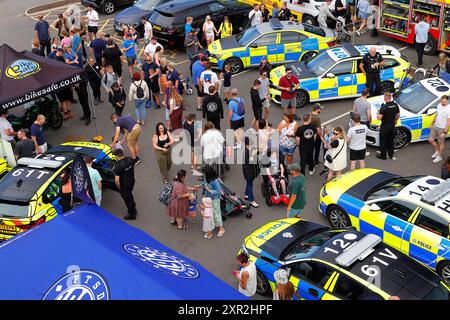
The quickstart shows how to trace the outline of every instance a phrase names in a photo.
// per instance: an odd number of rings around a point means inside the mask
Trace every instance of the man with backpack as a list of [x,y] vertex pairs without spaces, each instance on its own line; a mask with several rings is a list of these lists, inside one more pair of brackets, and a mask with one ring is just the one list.
[[285,76],[281,77],[278,84],[278,88],[281,92],[281,106],[283,109],[287,108],[291,108],[291,113],[294,114],[294,120],[301,120],[296,114],[297,95],[296,91],[299,87],[299,81],[297,77],[292,74],[292,70],[289,66],[285,69],[286,73]]
[[135,181],[134,169],[135,161],[129,157],[125,157],[122,149],[115,149],[114,153],[117,158],[117,161],[114,170],[115,179],[115,183],[120,192],[122,199],[123,199],[128,210],[128,214],[124,216],[124,220],[136,220],[137,213],[136,206],[132,192],[134,187]]
[[245,102],[243,98],[239,97],[239,91],[234,87],[231,91],[231,98],[228,105],[229,110],[228,114],[229,120],[229,124],[230,128],[234,130],[235,140],[236,138],[236,145],[232,148],[237,149],[242,148],[242,143],[243,129],[241,129],[245,127],[244,115],[245,117]]

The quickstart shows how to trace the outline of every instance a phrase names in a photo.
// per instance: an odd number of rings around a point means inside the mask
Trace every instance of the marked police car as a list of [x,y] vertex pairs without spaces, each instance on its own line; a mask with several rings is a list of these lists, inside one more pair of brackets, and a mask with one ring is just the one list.
[[450,180],[445,181],[431,176],[419,176],[403,177],[375,169],[361,169],[346,174],[327,183],[321,190],[319,209],[322,214],[327,217],[332,227],[343,228],[351,226],[362,232],[378,235],[385,243],[436,270],[446,284],[450,285]]
[[[409,72],[410,64],[406,58],[400,54],[398,50],[390,46],[356,45],[344,44],[341,46],[329,49],[305,62],[300,62],[288,64],[276,68],[271,71],[270,78],[273,85],[278,85],[280,78],[284,76],[286,67],[291,67],[293,74],[299,79],[300,85],[297,95],[297,106],[302,107],[311,102],[354,97],[358,97],[366,86],[366,76],[360,71],[359,66],[364,55],[369,52],[371,47],[375,47],[379,53],[381,53],[385,61],[384,66],[380,73],[381,82],[383,90],[389,90],[393,91],[395,87],[400,86],[408,73]],[[271,88],[270,93],[271,97],[274,102],[281,103],[281,92],[276,88]]]
[[334,41],[336,36],[333,30],[329,29],[325,29],[295,22],[280,21],[277,19],[271,19],[270,21],[250,28],[239,34],[217,40],[210,44],[208,48],[208,52],[211,63],[219,69],[223,70],[224,65],[229,64],[232,66],[232,72],[236,73],[248,67],[259,65],[262,57],[267,57],[268,61],[273,64],[278,64],[293,61],[303,61],[335,45]]
[[308,221],[293,218],[273,221],[258,229],[246,238],[240,252],[247,252],[257,268],[257,293],[268,295],[275,289],[274,272],[280,268],[286,269],[290,276],[289,281],[293,284],[301,299],[312,300],[341,300],[387,299],[391,296],[397,296],[401,299],[414,299],[449,300],[449,289],[434,272],[400,252],[384,244],[379,236],[372,234],[367,235],[353,230],[334,230]]
[[114,186],[114,180],[113,167],[116,159],[112,152],[110,147],[103,144],[87,142],[70,142],[54,148],[36,158],[22,158],[17,161],[17,165],[0,182],[0,241],[8,239],[26,230],[50,220],[63,211],[60,202],[61,172],[69,167],[77,155],[91,155],[95,160],[95,168],[99,170],[105,186]]
[[[405,88],[394,94],[394,100],[398,105],[400,109],[400,118],[395,129],[394,142],[394,148],[399,149],[411,142],[427,141],[429,137],[430,131],[441,96],[450,94],[450,84],[442,78],[434,77],[422,80]],[[377,120],[377,114],[384,100],[383,96],[379,96],[368,99],[372,106],[372,121],[367,136],[367,143],[374,146],[379,146],[380,143],[379,132],[381,121]]]

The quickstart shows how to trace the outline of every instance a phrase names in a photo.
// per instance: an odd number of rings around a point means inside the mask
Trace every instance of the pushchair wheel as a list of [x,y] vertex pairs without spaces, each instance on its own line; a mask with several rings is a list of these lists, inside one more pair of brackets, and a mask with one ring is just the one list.
[[273,204],[271,199],[270,196],[266,196],[268,197],[265,197],[265,201],[268,207],[269,205],[269,207],[272,206],[272,204]]
[[252,212],[249,212],[249,210],[246,214],[246,218],[248,219],[252,218]]
[[188,95],[192,95],[194,92],[195,91],[191,88],[188,88],[186,92]]
[[267,198],[267,190],[266,186],[264,182],[261,182],[261,192],[263,197],[266,198]]

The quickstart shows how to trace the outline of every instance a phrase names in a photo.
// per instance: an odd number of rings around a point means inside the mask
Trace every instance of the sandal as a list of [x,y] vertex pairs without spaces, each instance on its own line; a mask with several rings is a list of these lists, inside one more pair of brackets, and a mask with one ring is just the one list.
[[168,184],[169,182],[167,178],[166,177],[163,181],[164,184]]
[[177,223],[174,219],[174,221],[170,221],[170,224],[173,225],[177,225]]
[[188,229],[188,226],[186,225],[182,225],[181,229],[178,225],[177,229],[180,230],[184,230]]

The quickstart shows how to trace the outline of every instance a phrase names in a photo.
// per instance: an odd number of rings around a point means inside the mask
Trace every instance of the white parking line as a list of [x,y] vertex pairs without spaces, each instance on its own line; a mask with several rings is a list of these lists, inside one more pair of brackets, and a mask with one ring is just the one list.
[[351,111],[347,111],[349,112],[346,112],[338,116],[323,123],[322,125],[325,126],[337,120],[350,114]]
[[402,51],[408,48],[410,46],[405,46],[399,49],[398,50],[398,51]]
[[253,69],[248,69],[246,70],[241,72],[237,74],[232,75],[232,77],[233,77],[237,76],[242,75],[251,71],[253,71]]

